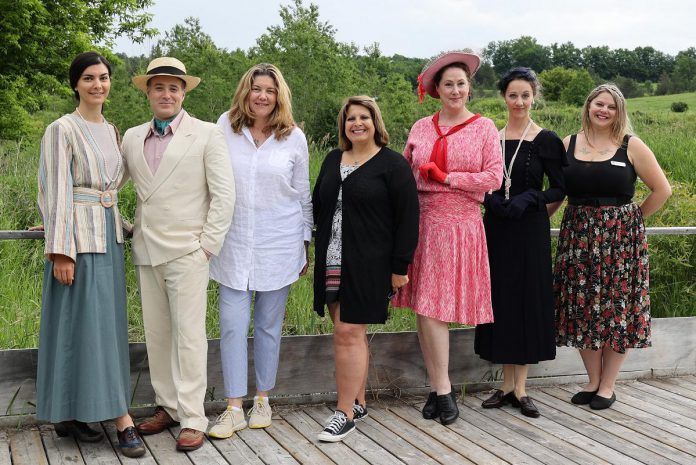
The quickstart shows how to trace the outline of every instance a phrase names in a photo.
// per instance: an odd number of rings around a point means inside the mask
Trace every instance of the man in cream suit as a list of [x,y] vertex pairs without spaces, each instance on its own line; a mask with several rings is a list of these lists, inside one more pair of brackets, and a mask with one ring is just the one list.
[[154,415],[138,425],[141,434],[156,434],[180,422],[182,429],[177,441],[177,450],[194,450],[201,447],[208,424],[203,405],[207,380],[206,366],[207,342],[205,322],[207,301],[208,259],[219,252],[231,221],[235,197],[233,176],[225,140],[221,131],[216,125],[192,118],[181,108],[186,92],[193,90],[200,82],[199,78],[187,75],[185,67],[178,59],[163,56],[150,62],[146,74],[133,77],[133,84],[147,95],[154,117],[151,121],[130,129],[125,133],[122,146],[125,161],[137,193],[137,205],[132,243],[133,261],[136,266],[142,302],[145,333],[151,380],[158,406]]

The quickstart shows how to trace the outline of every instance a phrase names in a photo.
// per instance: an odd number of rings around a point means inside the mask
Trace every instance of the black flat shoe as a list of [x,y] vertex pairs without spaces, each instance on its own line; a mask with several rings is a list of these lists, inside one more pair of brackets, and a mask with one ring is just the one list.
[[612,393],[611,397],[607,398],[597,395],[594,396],[590,403],[590,408],[594,410],[600,410],[608,408],[616,401],[616,397],[615,393]]
[[123,455],[127,457],[134,458],[144,455],[146,451],[145,446],[135,427],[134,426],[130,426],[121,431],[117,431],[117,435],[119,447]]
[[538,408],[534,404],[532,400],[529,396],[523,396],[517,402],[519,406],[520,410],[522,414],[528,417],[534,418],[538,418],[540,415]]
[[439,417],[439,411],[437,405],[437,396],[436,392],[432,391],[429,394],[425,404],[422,410],[422,415],[424,419],[433,420]]
[[442,425],[447,425],[453,423],[459,416],[459,410],[456,401],[456,395],[453,390],[450,393],[442,395],[437,395],[437,405],[439,412],[439,417]]
[[485,400],[481,404],[483,408],[499,408],[505,405],[513,403],[513,399],[516,400],[512,391],[506,394],[501,390],[497,389],[492,396]]
[[596,390],[594,391],[581,391],[572,396],[571,403],[578,405],[585,405],[589,404],[595,396],[598,391]]
[[82,442],[99,442],[103,437],[103,433],[90,428],[86,423],[72,420],[74,421],[66,421],[54,424],[54,428],[58,437],[63,437],[72,436],[76,439]]

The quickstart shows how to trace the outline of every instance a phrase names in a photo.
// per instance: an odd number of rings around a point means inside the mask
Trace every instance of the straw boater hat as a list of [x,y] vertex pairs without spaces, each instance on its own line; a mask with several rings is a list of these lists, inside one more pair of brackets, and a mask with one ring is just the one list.
[[194,89],[202,80],[198,77],[186,75],[186,69],[183,63],[177,59],[172,57],[160,57],[151,61],[147,68],[146,74],[134,76],[131,81],[136,87],[146,93],[147,91],[147,84],[150,79],[156,76],[172,76],[183,80],[186,84],[186,92]]
[[419,97],[422,103],[423,96],[426,92],[431,96],[435,98],[439,98],[434,79],[438,71],[451,64],[459,62],[466,64],[472,78],[480,66],[481,60],[479,56],[468,49],[454,51],[444,52],[431,59],[424,67],[418,78],[419,84]]

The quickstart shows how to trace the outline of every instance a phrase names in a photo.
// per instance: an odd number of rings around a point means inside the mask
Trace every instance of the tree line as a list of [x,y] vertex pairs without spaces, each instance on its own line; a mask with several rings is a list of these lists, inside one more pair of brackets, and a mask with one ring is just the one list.
[[[239,77],[253,64],[264,61],[279,65],[293,92],[294,115],[309,135],[316,140],[335,133],[336,114],[345,96],[361,93],[376,97],[385,116],[386,122],[396,140],[404,140],[409,127],[416,118],[433,112],[437,105],[430,99],[420,106],[415,97],[418,75],[427,58],[411,58],[399,55],[383,56],[377,42],[364,47],[337,41],[335,28],[320,18],[318,6],[299,0],[280,6],[281,23],[268,28],[249,50],[220,48],[203,30],[198,19],[190,18],[165,33],[147,56],[132,57],[112,53],[113,39],[124,35],[137,43],[158,33],[148,25],[152,16],[143,12],[154,0],[0,0],[0,63],[0,139],[15,139],[40,133],[43,123],[34,116],[44,110],[69,111],[72,103],[67,85],[67,71],[72,57],[86,49],[97,49],[107,56],[115,67],[110,101],[105,111],[109,119],[124,129],[146,120],[150,115],[144,96],[130,85],[130,76],[144,70],[151,57],[165,55],[175,56],[185,63],[190,73],[204,78],[201,87],[187,96],[186,108],[199,118],[213,121],[228,108]],[[475,97],[492,95],[499,75],[513,66],[527,65],[539,72],[547,100],[577,105],[598,81],[613,80],[630,96],[696,90],[696,48],[691,47],[673,57],[649,47],[640,47],[633,50],[594,47],[576,48],[572,43],[541,45],[532,37],[524,36],[514,40],[491,42],[483,51],[484,63],[474,82]]]

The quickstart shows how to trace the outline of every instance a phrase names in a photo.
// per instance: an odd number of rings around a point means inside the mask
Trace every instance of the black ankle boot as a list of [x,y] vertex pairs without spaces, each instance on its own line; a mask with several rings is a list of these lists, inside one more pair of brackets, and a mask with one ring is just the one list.
[[427,400],[422,410],[422,414],[424,419],[433,420],[439,417],[439,413],[437,401],[437,395],[435,391],[431,391],[428,396]]
[[456,401],[456,395],[453,391],[444,395],[437,395],[437,407],[439,411],[439,417],[442,424],[447,425],[453,423],[459,416],[459,410]]

